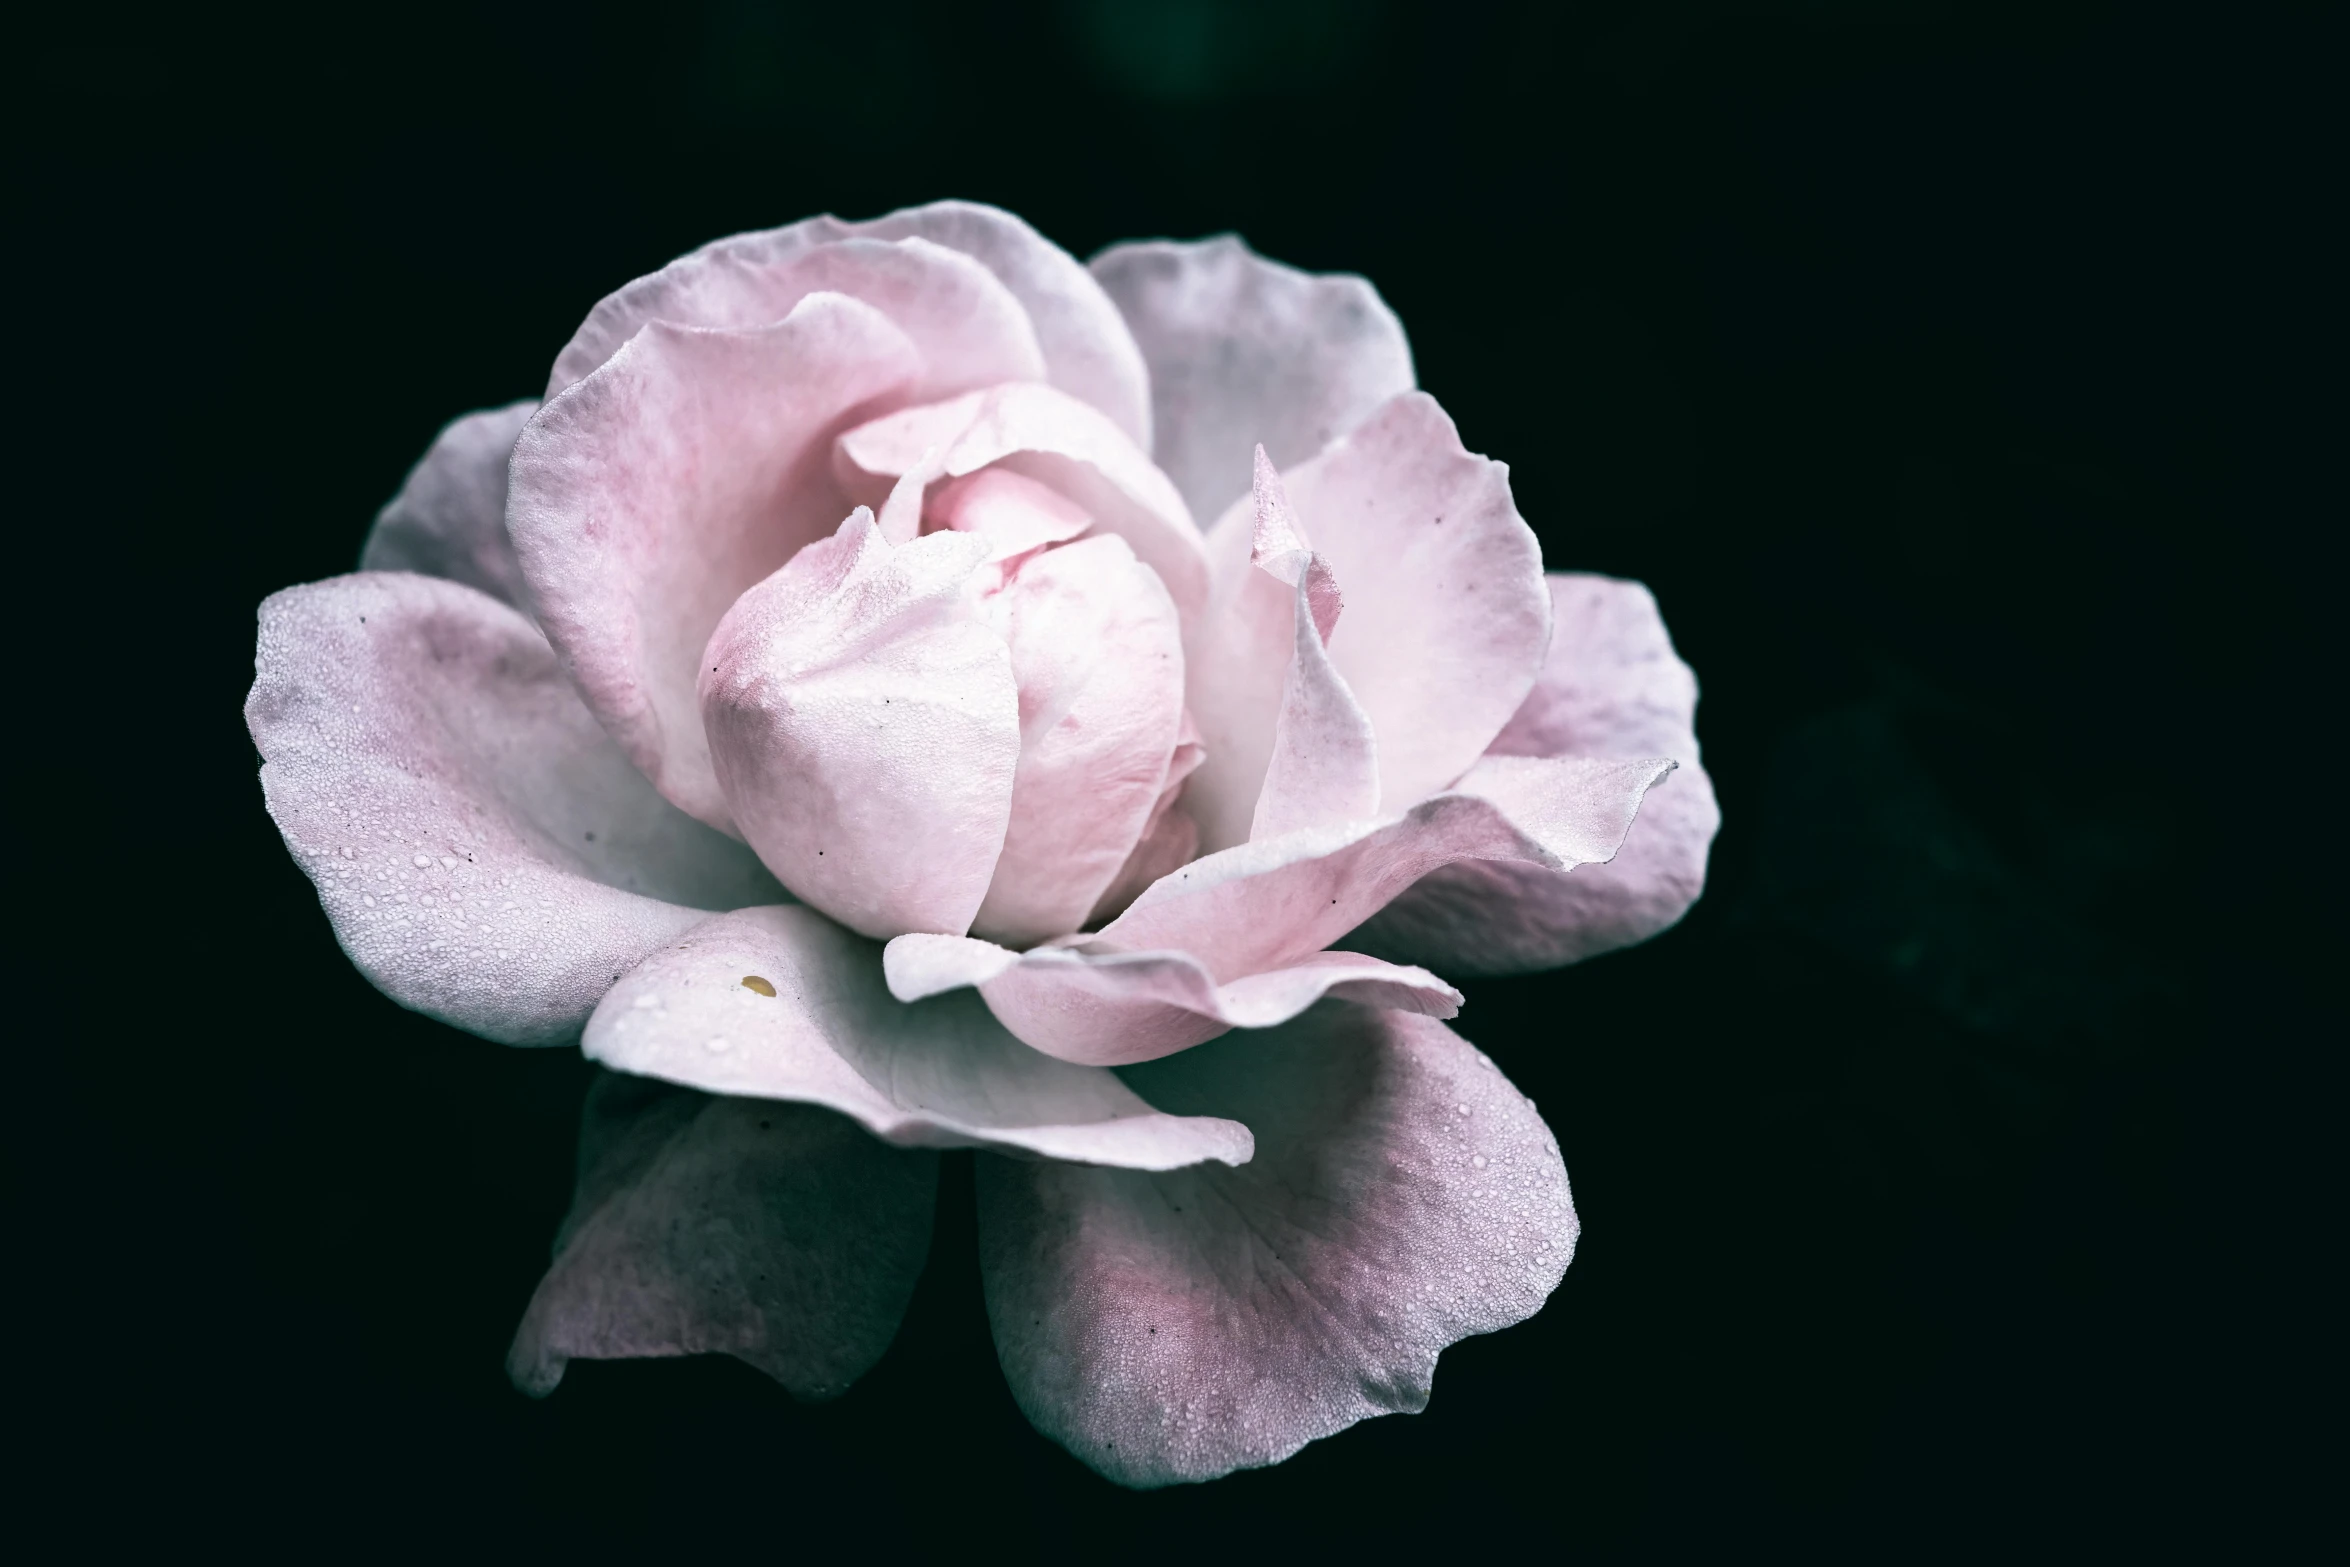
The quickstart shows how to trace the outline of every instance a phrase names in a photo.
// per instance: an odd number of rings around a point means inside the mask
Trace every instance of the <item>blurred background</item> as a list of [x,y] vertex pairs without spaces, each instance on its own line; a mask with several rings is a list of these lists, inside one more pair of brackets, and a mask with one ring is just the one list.
[[[8,1148],[21,1375],[60,1398],[40,1428],[76,1531],[305,1541],[1056,1550],[1138,1555],[1416,1544],[1574,1559],[2032,1555],[2237,1541],[2280,1527],[2316,1480],[2314,1327],[2328,1233],[2302,1216],[2321,1148],[2317,812],[2332,809],[2295,678],[2337,639],[2313,561],[2339,507],[2338,353],[2320,347],[2325,143],[2340,71],[2324,7],[1742,0],[1590,5],[1359,0],[1064,0],[1043,4],[677,0],[647,7],[400,4],[301,15],[53,13],[16,63],[17,317],[33,334],[14,438],[36,568],[16,580],[23,900],[44,932],[23,963],[33,1090]],[[1373,279],[1470,447],[1502,458],[1551,564],[1645,579],[1704,688],[1698,726],[1726,813],[1706,899],[1658,941],[1549,976],[1474,985],[1456,1027],[1494,1055],[1558,1130],[1586,1226],[1579,1258],[1540,1317],[1446,1354],[1427,1413],[1367,1423],[1272,1470],[1151,1496],[1115,1491],[1027,1429],[996,1371],[979,1300],[967,1156],[951,1160],[931,1269],[889,1358],[841,1402],[809,1408],[731,1360],[578,1366],[543,1405],[509,1390],[500,1363],[567,1199],[582,1063],[486,1045],[400,1011],[358,979],[263,813],[240,709],[263,595],[351,568],[369,520],[447,418],[539,390],[552,355],[598,296],[709,238],[829,210],[855,218],[950,194],[1006,205],[1081,257],[1118,238],[1238,231],[1269,257]]]

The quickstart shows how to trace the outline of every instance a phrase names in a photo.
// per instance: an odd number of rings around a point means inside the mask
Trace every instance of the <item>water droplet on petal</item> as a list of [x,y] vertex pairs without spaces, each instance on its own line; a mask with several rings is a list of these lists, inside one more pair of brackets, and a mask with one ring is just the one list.
[[1473,1156],[1472,1161],[1472,1166],[1478,1169],[1486,1168],[1488,1160],[1482,1154]]
[[413,863],[417,868],[424,869],[430,868],[434,862],[429,856],[418,854],[413,857]]
[[725,1053],[732,1048],[732,1043],[726,1036],[713,1036],[705,1042],[705,1049],[712,1053],[717,1054]]

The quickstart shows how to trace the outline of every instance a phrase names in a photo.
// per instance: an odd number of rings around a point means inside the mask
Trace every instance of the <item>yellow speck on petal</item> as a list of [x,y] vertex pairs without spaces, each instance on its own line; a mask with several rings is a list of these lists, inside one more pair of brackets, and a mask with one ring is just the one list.
[[743,987],[764,996],[772,998],[777,994],[775,987],[767,978],[756,975],[745,975],[741,981]]

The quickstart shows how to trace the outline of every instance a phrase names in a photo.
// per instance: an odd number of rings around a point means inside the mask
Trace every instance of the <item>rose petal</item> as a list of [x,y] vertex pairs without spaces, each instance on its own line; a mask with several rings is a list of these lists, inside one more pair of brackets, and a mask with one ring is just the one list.
[[786,312],[772,275],[815,247],[859,236],[877,240],[924,239],[970,256],[995,276],[1024,309],[1043,357],[1046,380],[1106,413],[1146,451],[1151,440],[1148,372],[1117,308],[1083,267],[1013,214],[972,202],[942,201],[858,223],[820,216],[785,228],[719,239],[601,301],[557,362],[553,385],[558,388],[589,373],[649,320],[701,326],[751,326],[779,319]]
[[803,1399],[836,1397],[879,1359],[894,1336],[926,1260],[936,1193],[936,1154],[888,1148],[840,1118],[809,1107],[708,1096],[606,1072],[592,1086],[583,1112],[578,1190],[557,1242],[555,1261],[533,1295],[508,1356],[508,1375],[520,1390],[540,1398],[554,1391],[570,1360],[729,1353],[767,1374]]
[[1311,275],[1257,256],[1236,236],[1197,241],[1116,244],[1093,258],[1089,268],[1121,310],[1149,368],[1156,434],[1153,457],[1174,479],[1196,517],[1213,518],[1249,488],[1249,452],[1261,442],[1281,468],[1307,460],[1389,398],[1416,385],[1403,327],[1365,279],[1345,275]]
[[458,583],[403,574],[367,573],[283,591],[262,604],[254,686],[246,707],[267,806],[296,860],[312,878],[343,947],[370,982],[403,1005],[501,1043],[569,1043],[611,983],[646,953],[717,909],[777,901],[782,891],[748,851],[664,803],[579,702],[543,638],[520,613]]
[[1347,939],[1367,950],[1465,975],[1495,975],[1546,969],[1646,939],[1676,923],[1703,892],[1710,846],[1721,816],[1693,731],[1696,678],[1675,654],[1653,598],[1641,584],[1585,575],[1552,574],[1555,632],[1542,681],[1492,746],[1497,755],[1671,755],[1681,764],[1668,786],[1645,801],[1631,833],[1612,862],[1564,876],[1534,866],[1468,861],[1432,872]]
[[994,274],[973,258],[922,238],[883,239],[848,236],[796,247],[788,256],[720,244],[697,252],[601,301],[555,362],[548,399],[590,374],[646,325],[726,330],[754,329],[781,322],[809,295],[825,291],[857,299],[882,313],[915,344],[925,367],[908,392],[913,400],[932,401],[1003,381],[1042,379],[1045,361],[1028,314]]
[[407,571],[462,582],[516,607],[526,605],[526,588],[505,525],[509,460],[518,434],[540,405],[536,400],[527,400],[466,414],[444,427],[406,478],[398,494],[380,510],[359,559],[362,571]]
[[1456,1015],[1461,994],[1423,969],[1394,965],[1353,952],[1320,952],[1299,962],[1221,983],[1197,959],[1178,951],[1137,952],[1054,945],[1019,953],[978,939],[909,934],[888,944],[884,962],[890,989],[900,1000],[917,1000],[965,986],[976,987],[997,1019],[1030,1047],[1061,1060],[1118,1067],[1183,1051],[1234,1028],[1262,1029],[1291,1019],[1325,996],[1445,1017]]
[[1091,406],[1048,386],[1014,383],[949,401],[905,409],[850,430],[839,440],[834,471],[849,492],[870,505],[935,449],[942,451],[941,473],[954,478],[997,464],[1053,488],[1091,516],[1102,531],[1119,535],[1161,578],[1189,621],[1205,602],[1207,577],[1204,550],[1197,527],[1173,485],[1115,423]]
[[711,919],[651,956],[615,985],[585,1030],[585,1053],[618,1069],[733,1095],[817,1104],[852,1117],[881,1139],[907,1146],[992,1148],[1093,1163],[1163,1170],[1206,1159],[1245,1163],[1252,1147],[1247,1127],[1225,1119],[1162,1115],[1106,1070],[1054,1060],[1014,1040],[969,994],[903,1005],[884,987],[881,949],[801,907],[748,909]]
[[[1412,392],[1393,399],[1321,455],[1280,475],[1311,547],[1345,588],[1346,610],[1328,639],[1330,658],[1377,734],[1381,798],[1394,810],[1453,782],[1474,763],[1531,691],[1542,667],[1551,611],[1536,538],[1513,506],[1503,465],[1464,451],[1449,419],[1431,398]],[[1216,850],[1243,840],[1269,751],[1280,681],[1267,662],[1277,644],[1282,666],[1289,660],[1285,624],[1277,641],[1267,624],[1279,620],[1252,559],[1256,532],[1251,508],[1236,507],[1219,519],[1210,539],[1212,598],[1192,659],[1191,700],[1206,734],[1209,756],[1193,792],[1206,846]]]
[[1159,1176],[983,1158],[979,1178],[982,1273],[999,1359],[1016,1400],[1035,1426],[1106,1477],[1138,1488],[1203,1479],[1274,1462],[1367,1416],[1424,1408],[1440,1351],[1460,1339],[1510,1326],[1540,1310],[1571,1258],[1579,1229],[1557,1143],[1532,1106],[1484,1056],[1438,1022],[1396,1011],[1324,1006],[1274,1032],[1226,1040],[1126,1073],[1160,1102],[1245,1115],[1258,1133],[1256,1160],[1236,1171],[1204,1167]]
[[1104,535],[1049,549],[1028,559],[987,607],[1001,622],[1018,688],[1020,748],[1008,829],[974,929],[992,939],[1019,946],[1076,931],[1121,869],[1150,819],[1182,723],[1184,681],[1178,613],[1166,590],[1120,538]]
[[831,538],[812,545],[736,601],[709,640],[699,681],[702,721],[730,815],[761,858],[796,895],[858,931],[885,938],[910,930],[964,932],[981,906],[1005,840],[1021,747],[1019,703],[1010,655],[1001,636],[975,618],[969,581],[988,553],[985,539],[955,532],[933,533],[894,547],[884,541],[870,513],[859,507]]
[[922,367],[913,343],[874,308],[838,295],[815,293],[778,325],[733,333],[649,325],[608,361],[540,411],[515,447],[509,525],[541,623],[597,717],[669,800],[715,826],[732,826],[704,738],[695,686],[698,659],[713,629],[741,593],[782,566],[804,545],[835,530],[851,504],[830,479],[830,442],[842,425],[914,381]]
[[920,514],[926,524],[981,535],[989,540],[991,559],[1004,560],[1079,537],[1093,525],[1091,516],[1049,486],[1000,467],[984,469],[939,486],[926,497]]
[[1084,928],[1093,929],[1116,917],[1151,883],[1186,864],[1197,855],[1198,825],[1179,804],[1187,781],[1205,755],[1196,726],[1186,706],[1176,746],[1167,762],[1159,793],[1143,833],[1120,870],[1087,917]]

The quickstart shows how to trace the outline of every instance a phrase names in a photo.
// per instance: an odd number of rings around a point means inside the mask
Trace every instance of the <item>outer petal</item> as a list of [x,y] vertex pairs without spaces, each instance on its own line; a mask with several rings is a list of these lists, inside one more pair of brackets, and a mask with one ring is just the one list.
[[1199,960],[1179,951],[1125,952],[1051,945],[1020,954],[974,938],[910,935],[892,942],[885,953],[889,988],[903,1001],[973,985],[1002,1024],[1036,1050],[1067,1061],[1114,1067],[1152,1060],[1187,1049],[1236,1027],[1258,1029],[1288,1021],[1325,996],[1449,1018],[1459,1010],[1460,993],[1423,969],[1393,965],[1353,952],[1320,952],[1301,961],[1220,984]]
[[399,1003],[502,1043],[569,1043],[612,982],[650,950],[706,917],[700,911],[776,901],[782,891],[747,850],[678,812],[657,796],[580,703],[543,638],[521,614],[462,584],[402,574],[367,573],[280,592],[261,606],[256,681],[246,707],[268,807],[294,856],[313,880],[342,945],[370,981]]
[[541,623],[597,717],[669,800],[715,826],[731,826],[702,731],[694,678],[705,643],[736,597],[789,560],[802,546],[835,530],[851,505],[830,478],[829,445],[838,430],[914,383],[922,364],[912,342],[874,308],[836,294],[814,294],[777,325],[736,333],[648,326],[599,369],[547,405],[525,430],[514,453],[509,525]]
[[1156,576],[1115,536],[1097,536],[1032,556],[987,607],[1001,620],[1018,689],[1020,747],[1008,829],[974,928],[994,939],[1021,946],[1076,931],[1122,868],[1148,825],[1182,722],[1184,707],[1181,637],[1175,605]]
[[896,1332],[927,1256],[936,1189],[936,1156],[877,1144],[848,1122],[811,1107],[705,1096],[636,1078],[601,1073],[584,1107],[577,1193],[557,1240],[553,1265],[532,1298],[508,1357],[509,1376],[524,1392],[543,1397],[557,1386],[569,1360],[732,1353],[805,1398],[836,1397],[879,1359]]
[[525,583],[505,526],[509,459],[520,430],[541,405],[535,400],[527,400],[467,414],[446,425],[406,478],[398,494],[380,510],[360,556],[361,570],[409,571],[465,583],[517,607],[526,603]]
[[1047,380],[1112,417],[1146,451],[1151,442],[1148,373],[1116,307],[1082,266],[1011,213],[970,202],[943,201],[856,223],[823,216],[779,229],[718,240],[625,287],[599,304],[556,364],[557,386],[584,376],[650,320],[705,326],[756,326],[783,316],[776,275],[814,247],[858,236],[879,240],[924,239],[970,256],[989,271],[1024,309],[1041,350]]
[[881,501],[897,478],[933,458],[946,478],[958,478],[997,463],[1052,487],[1093,517],[1100,530],[1118,535],[1160,576],[1189,623],[1206,600],[1206,557],[1197,527],[1174,486],[1114,422],[1083,402],[1046,386],[1015,383],[935,404],[905,409],[850,431],[840,439],[835,470],[849,491],[870,505]]
[[[1280,476],[1304,536],[1345,590],[1345,612],[1327,638],[1330,661],[1369,719],[1378,744],[1379,796],[1393,810],[1450,784],[1473,765],[1536,684],[1549,638],[1551,609],[1535,537],[1514,508],[1503,465],[1464,451],[1450,420],[1430,397],[1411,392],[1394,399],[1319,457]],[[1243,841],[1271,751],[1290,633],[1249,559],[1262,552],[1253,508],[1236,507],[1218,521],[1209,544],[1214,584],[1207,618],[1192,650],[1190,699],[1207,738],[1208,758],[1193,794],[1205,844],[1213,850]]]
[[989,550],[980,536],[944,531],[891,547],[861,507],[831,538],[810,546],[735,603],[709,641],[699,682],[703,724],[729,810],[743,835],[794,893],[857,930],[883,938],[909,930],[964,932],[982,903],[1005,839],[1022,736],[1012,661],[1002,637],[975,618],[968,584]]
[[1415,386],[1411,356],[1401,325],[1367,281],[1349,275],[1311,275],[1259,257],[1234,235],[1195,242],[1151,241],[1116,245],[1095,256],[1089,267],[1121,309],[1149,367],[1156,431],[1154,460],[1172,476],[1197,517],[1212,518],[1248,489],[1250,451],[1260,442],[1283,469],[1311,457],[1393,395]]
[[1638,821],[1613,861],[1564,876],[1535,867],[1491,862],[1462,863],[1433,872],[1348,939],[1368,950],[1466,975],[1506,974],[1549,968],[1646,939],[1676,923],[1703,891],[1709,851],[1721,817],[1693,729],[1696,677],[1675,654],[1653,598],[1641,584],[1587,575],[1552,574],[1556,628],[1543,679],[1491,749],[1505,755],[1674,756],[1682,764],[1668,785],[1644,802]]
[[1438,1022],[1392,1011],[1328,1005],[1268,1035],[1224,1041],[1127,1073],[1163,1101],[1245,1114],[1258,1131],[1258,1158],[1236,1172],[1205,1168],[1161,1175],[982,1160],[979,1192],[983,1279],[1000,1361],[1015,1397],[1034,1425],[1105,1476],[1135,1487],[1201,1480],[1278,1460],[1367,1416],[1424,1408],[1440,1351],[1458,1339],[1510,1326],[1539,1310],[1570,1261],[1579,1229],[1556,1139],[1492,1063]]
[[976,1147],[1144,1169],[1168,1169],[1207,1159],[1245,1163],[1253,1148],[1248,1128],[1230,1120],[1163,1115],[1105,1070],[1050,1059],[1015,1040],[968,994],[904,1005],[884,988],[881,950],[802,907],[747,909],[709,920],[648,959],[613,988],[585,1031],[585,1053],[616,1068],[731,1095],[812,1103],[848,1115],[888,1142],[909,1146]]

